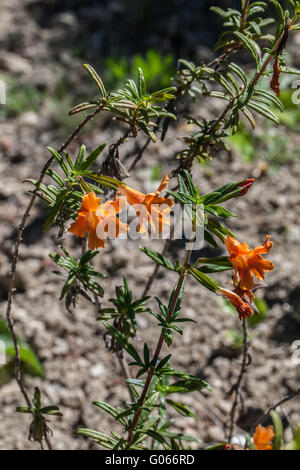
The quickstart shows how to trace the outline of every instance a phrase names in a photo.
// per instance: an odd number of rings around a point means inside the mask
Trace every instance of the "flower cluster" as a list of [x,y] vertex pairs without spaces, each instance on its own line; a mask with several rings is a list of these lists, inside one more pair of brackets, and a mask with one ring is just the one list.
[[119,195],[125,196],[129,204],[133,206],[136,212],[139,222],[137,229],[139,233],[147,233],[146,223],[150,224],[155,233],[161,233],[164,225],[170,224],[167,217],[174,202],[168,198],[161,197],[160,194],[167,186],[169,179],[167,175],[165,175],[157,191],[152,193],[144,194],[132,188],[123,183],[120,183],[119,190],[114,199],[101,204],[101,198],[96,196],[95,192],[90,192],[82,196],[82,202],[77,214],[77,218],[75,222],[71,224],[69,231],[74,234],[82,238],[88,232],[88,248],[91,250],[98,248],[104,248],[108,232],[111,238],[116,238],[120,233],[128,232],[128,225],[121,222],[117,215],[125,208],[126,204],[125,198],[120,198]]
[[[76,221],[70,225],[69,231],[82,238],[88,233],[88,249],[93,250],[99,248],[104,248],[107,236],[113,239],[124,233],[128,232],[129,228],[127,224],[122,222],[118,216],[121,211],[125,208],[127,203],[133,207],[138,218],[137,231],[142,234],[147,233],[150,227],[156,235],[161,233],[164,226],[170,224],[168,216],[175,201],[160,195],[165,189],[170,178],[165,174],[156,192],[145,194],[130,187],[122,182],[118,182],[118,190],[113,200],[108,200],[102,204],[100,199],[93,191],[83,195],[80,209],[78,211]],[[228,260],[234,268],[233,291],[219,287],[219,291],[228,298],[239,314],[239,320],[249,318],[254,314],[253,301],[254,276],[259,280],[264,280],[265,272],[270,271],[275,267],[271,261],[264,259],[262,255],[268,253],[273,245],[268,234],[264,243],[252,250],[245,242],[241,243],[232,236],[227,236],[224,242],[229,254]],[[240,184],[243,196],[253,184],[254,179],[247,179]]]
[[239,319],[248,318],[254,314],[253,308],[250,306],[253,300],[254,276],[259,280],[264,280],[264,276],[265,272],[270,271],[274,269],[274,264],[270,261],[263,258],[262,254],[267,254],[273,246],[273,242],[269,241],[271,236],[267,235],[264,243],[256,248],[252,249],[244,242],[241,243],[233,237],[228,236],[225,242],[226,247],[229,253],[229,260],[232,264],[234,271],[234,292],[222,288],[221,291],[230,301],[237,310],[239,314]]

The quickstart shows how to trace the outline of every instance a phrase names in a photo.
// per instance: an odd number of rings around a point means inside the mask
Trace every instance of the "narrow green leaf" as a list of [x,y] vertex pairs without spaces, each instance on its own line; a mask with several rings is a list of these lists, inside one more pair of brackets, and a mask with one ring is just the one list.
[[120,408],[118,409],[107,403],[100,401],[93,401],[93,405],[97,406],[98,408],[102,409],[113,417],[119,421],[125,426],[127,425],[127,423],[125,419],[119,417],[120,413],[124,411],[124,410]]
[[78,167],[78,168],[80,171],[84,171],[90,168],[95,161],[102,152],[106,146],[108,144],[105,142],[97,147],[94,151],[90,153],[86,160],[83,161]]
[[86,64],[83,65],[83,66],[87,71],[93,80],[96,84],[99,89],[102,98],[105,98],[106,96],[106,91],[103,83],[101,79],[95,70],[90,65]]
[[197,281],[203,285],[208,289],[213,292],[217,292],[218,291],[220,287],[219,283],[218,283],[204,273],[195,268],[191,267],[189,267],[188,271]]
[[238,31],[234,31],[233,34],[243,43],[244,47],[248,50],[255,61],[257,68],[259,65],[259,58],[258,53],[256,47],[256,45],[254,41],[248,37],[247,37],[242,33]]
[[275,436],[273,442],[273,449],[276,450],[280,450],[282,442],[283,442],[283,426],[281,418],[279,414],[274,410],[273,409],[270,413],[271,418],[273,422],[274,432]]
[[166,268],[167,269],[174,271],[178,271],[177,270],[173,264],[164,256],[162,254],[155,251],[149,248],[145,247],[140,247],[141,252],[142,251],[153,260],[158,264]]
[[142,98],[145,96],[146,92],[146,85],[144,75],[142,70],[139,66],[138,71],[138,90],[140,98]]
[[174,402],[173,400],[167,399],[166,398],[166,402],[171,406],[180,414],[187,417],[195,417],[195,415],[189,408],[189,407],[180,402]]
[[107,321],[103,321],[104,325],[111,334],[116,340],[128,353],[130,355],[138,362],[141,363],[141,360],[138,353],[134,347],[120,331]]

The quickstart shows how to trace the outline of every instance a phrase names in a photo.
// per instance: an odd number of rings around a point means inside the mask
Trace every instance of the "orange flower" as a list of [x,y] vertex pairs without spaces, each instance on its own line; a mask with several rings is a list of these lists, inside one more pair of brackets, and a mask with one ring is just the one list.
[[168,217],[166,217],[174,203],[171,199],[158,196],[166,187],[169,180],[168,175],[165,174],[157,191],[152,193],[144,194],[136,190],[125,185],[120,186],[120,193],[127,198],[128,203],[135,208],[139,221],[138,230],[141,234],[146,232],[145,225],[147,221],[153,227],[154,233],[161,233],[164,225],[169,225],[170,223]]
[[249,318],[250,317],[255,313],[249,304],[249,303],[245,301],[237,294],[229,290],[225,289],[220,289],[220,292],[226,296],[230,301],[233,306],[235,307],[239,314],[239,318],[240,320]]
[[256,428],[255,433],[253,438],[255,446],[256,446],[256,450],[273,450],[273,445],[269,443],[273,440],[274,436],[273,426],[270,425],[266,427],[263,427],[260,423]]
[[116,216],[123,208],[122,201],[116,198],[112,201],[107,201],[101,205],[101,200],[93,191],[87,194],[82,196],[82,201],[80,209],[78,211],[78,215],[76,222],[72,223],[68,231],[82,238],[88,233],[88,248],[91,250],[98,248],[104,248],[107,232],[112,238],[117,237],[119,233],[129,230],[127,224],[123,224]]
[[[245,243],[238,242],[235,238],[228,236],[225,242],[225,244],[229,253],[229,260],[233,265],[235,273],[234,283],[239,285],[240,288],[248,290],[254,288],[254,282],[253,275],[257,277],[260,281],[264,279],[264,272],[273,270],[274,264],[270,261],[264,259],[261,255],[269,252],[273,245],[273,244],[270,240],[270,236],[267,235],[264,243],[256,248],[252,249]],[[239,281],[237,280],[239,275]]]

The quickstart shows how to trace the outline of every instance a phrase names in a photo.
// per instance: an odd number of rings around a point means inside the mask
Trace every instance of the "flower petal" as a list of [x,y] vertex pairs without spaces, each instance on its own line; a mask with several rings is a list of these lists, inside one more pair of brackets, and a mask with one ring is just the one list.
[[96,212],[98,208],[101,203],[101,198],[96,196],[95,192],[90,192],[90,193],[83,195],[82,198],[81,207],[78,212],[80,214],[83,212]]
[[257,450],[272,450],[273,448],[272,444],[269,443],[273,440],[274,436],[273,426],[270,425],[266,427],[263,427],[260,423],[256,428],[255,433],[253,437],[254,443],[256,447]]
[[231,304],[235,307],[239,314],[239,319],[245,319],[251,317],[254,313],[250,305],[241,298],[240,296],[233,292],[229,290],[225,289],[220,289],[221,292],[230,300]]

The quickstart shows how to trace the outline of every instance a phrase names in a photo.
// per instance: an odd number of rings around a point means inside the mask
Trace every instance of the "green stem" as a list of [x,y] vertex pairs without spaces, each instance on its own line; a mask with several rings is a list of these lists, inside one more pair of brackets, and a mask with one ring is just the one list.
[[[134,435],[134,431],[136,427],[142,408],[146,398],[147,393],[149,389],[155,370],[154,368],[150,368],[148,372],[142,393],[139,400],[139,407],[134,414],[132,422],[128,432],[128,437],[126,449],[129,449]],[[172,298],[167,317],[166,318],[166,322],[169,322],[172,317],[186,276],[187,272],[187,266],[189,262],[191,254],[192,249],[192,245],[194,238],[194,234],[193,232],[191,239],[189,248],[186,254],[184,263],[177,285],[176,289]],[[161,333],[154,354],[154,358],[158,359],[161,351],[164,340],[162,332]]]

